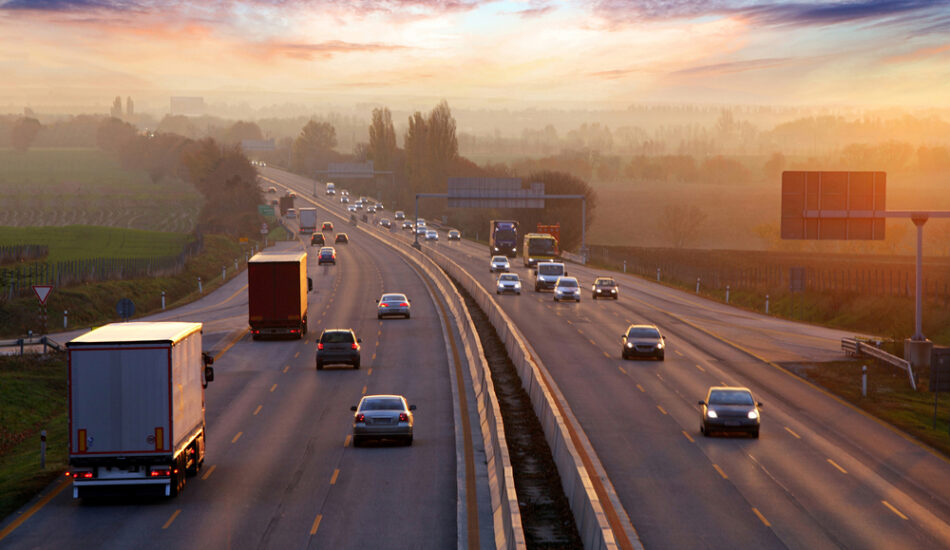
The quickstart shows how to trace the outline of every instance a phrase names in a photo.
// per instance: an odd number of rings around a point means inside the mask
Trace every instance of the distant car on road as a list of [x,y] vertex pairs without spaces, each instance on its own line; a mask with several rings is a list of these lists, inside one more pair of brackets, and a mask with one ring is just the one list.
[[385,293],[377,301],[378,319],[382,319],[385,316],[402,316],[407,319],[411,318],[411,303],[405,294],[393,293]]
[[354,411],[353,428],[353,443],[354,447],[362,446],[365,441],[371,439],[391,439],[400,441],[406,445],[411,445],[413,440],[414,415],[412,411],[416,410],[415,405],[409,405],[404,397],[399,395],[367,395],[362,398],[358,405],[350,408]]
[[276,193],[277,191],[276,187],[272,186],[270,186],[267,191],[269,193]]
[[377,209],[376,206],[371,205],[366,208],[367,213],[375,214]]
[[324,235],[321,233],[313,233],[311,237],[311,241],[310,242],[311,246],[325,246],[326,242]]
[[435,230],[430,229],[425,231],[425,237],[427,241],[438,241],[439,239],[438,232]]
[[293,208],[289,208],[284,216],[291,219],[295,219],[296,217],[296,210]]
[[348,235],[345,233],[338,233],[335,238],[334,243],[339,244],[348,244],[349,240],[348,239]]
[[355,205],[351,205],[347,207],[347,210],[354,213],[358,210],[356,206]]
[[404,211],[399,210],[394,213],[394,216],[395,220],[403,220],[405,219],[405,215]]
[[318,340],[316,356],[316,370],[322,370],[325,364],[350,364],[356,369],[360,369],[360,347],[361,339],[356,337],[355,332],[351,329],[325,329]]
[[499,272],[508,272],[510,269],[510,262],[506,256],[496,255],[491,258],[490,263],[490,273]]
[[340,202],[343,204],[348,204],[350,201],[350,199],[348,195],[342,195],[340,198]]
[[413,230],[413,225],[411,221],[405,220],[402,225],[402,229],[407,230]]
[[325,263],[336,264],[336,250],[332,247],[324,247],[319,250],[318,256],[318,265],[321,265]]
[[660,361],[664,361],[665,357],[665,337],[662,336],[657,326],[646,324],[633,324],[628,327],[626,331],[622,334],[622,351],[621,355],[622,359],[628,359],[632,357],[654,357]]
[[496,294],[502,294],[506,292],[511,292],[520,295],[522,286],[519,275],[514,273],[502,273],[499,277],[496,283]]
[[592,286],[592,298],[596,300],[598,298],[607,298],[618,299],[619,295],[619,287],[613,278],[609,277],[597,277]]
[[461,235],[459,231],[455,229],[451,229],[447,234],[447,239],[451,241],[460,241],[461,237]]
[[392,222],[387,218],[382,218],[379,222],[380,227],[391,228],[392,226]]
[[322,224],[321,231],[328,231],[332,232],[334,230],[333,223],[329,221],[324,221]]
[[577,302],[581,302],[581,292],[579,284],[576,278],[572,277],[562,276],[555,283],[553,300],[557,302],[564,300],[572,300]]
[[709,388],[706,399],[697,403],[701,406],[701,421],[700,430],[703,435],[708,437],[715,432],[737,432],[749,434],[754,438],[759,438],[761,418],[759,409],[763,405],[755,401],[750,390],[744,387],[715,386]]
[[425,226],[421,226],[417,225],[415,229],[416,234],[425,237],[427,230]]

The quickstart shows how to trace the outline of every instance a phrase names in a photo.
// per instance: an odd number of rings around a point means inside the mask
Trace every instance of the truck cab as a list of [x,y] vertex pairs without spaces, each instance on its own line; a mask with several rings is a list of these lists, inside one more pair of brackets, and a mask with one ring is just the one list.
[[553,290],[557,281],[560,277],[569,275],[563,262],[540,262],[535,265],[534,276],[535,274],[535,291],[539,292],[543,290]]

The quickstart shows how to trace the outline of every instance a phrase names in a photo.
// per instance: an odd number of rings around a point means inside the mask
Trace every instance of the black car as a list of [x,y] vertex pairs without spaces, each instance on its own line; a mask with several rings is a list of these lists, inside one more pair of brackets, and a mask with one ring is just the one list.
[[592,298],[596,300],[598,298],[607,298],[618,299],[619,295],[619,288],[615,280],[609,277],[597,277],[592,286]]
[[335,266],[336,254],[336,250],[332,247],[324,247],[319,250],[318,256],[318,265],[321,265],[325,263],[334,264]]
[[759,438],[760,418],[759,408],[763,405],[755,401],[749,389],[742,387],[714,386],[709,389],[706,399],[697,403],[701,406],[701,422],[700,431],[707,437],[716,432],[736,432],[749,434],[754,438]]
[[348,244],[348,235],[345,233],[338,233],[335,238],[334,242],[337,244]]
[[311,241],[310,242],[311,246],[325,246],[326,242],[324,235],[321,233],[313,233],[311,237]]
[[622,334],[622,350],[621,355],[622,359],[628,359],[634,357],[653,357],[660,361],[664,361],[665,357],[665,337],[661,335],[659,329],[654,325],[639,325],[635,324],[629,326],[624,334]]
[[350,364],[356,369],[360,369],[360,345],[361,339],[357,338],[352,329],[324,329],[317,344],[316,361],[316,370],[322,370],[325,364]]

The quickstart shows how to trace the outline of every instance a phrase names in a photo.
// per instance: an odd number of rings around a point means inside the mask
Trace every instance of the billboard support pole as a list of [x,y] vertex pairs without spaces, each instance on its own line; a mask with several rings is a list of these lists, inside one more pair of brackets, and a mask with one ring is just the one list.
[[418,205],[420,194],[417,193],[415,197],[415,216],[413,221],[413,225],[414,241],[412,246],[417,249],[421,249],[418,240],[418,228],[417,226],[419,218]]
[[918,341],[922,341],[926,339],[923,334],[922,325],[922,258],[923,236],[923,229],[924,225],[928,219],[927,215],[916,216],[911,218],[917,229],[916,273],[915,304],[915,333],[913,339]]

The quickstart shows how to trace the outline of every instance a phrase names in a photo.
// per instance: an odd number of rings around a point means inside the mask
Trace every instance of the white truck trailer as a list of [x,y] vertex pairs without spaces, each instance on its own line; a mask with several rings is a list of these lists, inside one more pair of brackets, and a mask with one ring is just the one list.
[[298,215],[299,233],[312,233],[316,231],[317,225],[317,212],[315,208],[300,208],[298,211]]
[[176,496],[184,486],[186,475],[196,475],[203,463],[205,452],[205,410],[204,389],[213,378],[212,357],[202,352],[202,324],[182,322],[130,322],[109,324],[86,333],[67,343],[68,361],[69,462],[74,498],[97,495],[138,493]]

